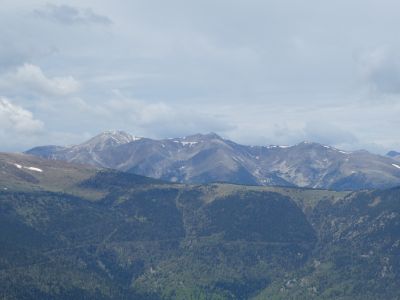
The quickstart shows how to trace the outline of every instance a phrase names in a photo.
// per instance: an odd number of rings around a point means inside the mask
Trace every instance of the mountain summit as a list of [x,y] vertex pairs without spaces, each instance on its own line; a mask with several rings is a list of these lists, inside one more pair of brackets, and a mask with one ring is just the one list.
[[140,139],[139,137],[135,137],[123,131],[105,131],[82,144],[77,146],[79,149],[84,148],[100,151],[109,147],[113,147],[121,145],[135,141]]
[[31,149],[26,153],[46,158],[71,162],[90,164],[95,166],[115,169],[173,182],[194,183],[225,182],[253,185],[267,185],[294,186],[312,188],[324,188],[344,190],[393,187],[400,184],[400,167],[397,161],[392,158],[373,154],[366,151],[348,152],[328,146],[306,141],[293,146],[251,146],[241,145],[221,137],[214,133],[204,134],[199,134],[183,137],[158,140],[135,137],[121,131],[106,131],[81,144],[69,147],[45,146]]

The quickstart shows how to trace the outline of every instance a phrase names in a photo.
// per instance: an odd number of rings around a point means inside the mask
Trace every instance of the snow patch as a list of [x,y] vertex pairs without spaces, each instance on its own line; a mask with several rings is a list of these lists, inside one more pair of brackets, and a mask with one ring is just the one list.
[[260,169],[258,168],[254,171],[254,175],[258,177],[258,176],[262,175],[260,173]]
[[343,150],[338,150],[339,153],[346,154],[350,154],[350,152],[342,151]]
[[266,147],[269,149],[278,148],[284,149],[287,148],[289,148],[292,146],[282,145],[271,145]]
[[43,170],[35,167],[25,167],[26,169],[37,172],[43,172]]
[[18,168],[19,169],[26,169],[32,171],[39,172],[43,172],[43,170],[35,167],[29,167],[23,166],[19,164],[14,163],[14,166]]
[[198,142],[182,142],[180,143],[184,146],[189,145],[190,147],[196,144],[198,144]]
[[175,143],[179,143],[180,144],[183,146],[187,146],[192,147],[194,145],[200,143],[198,142],[186,142],[174,140],[173,142]]
[[398,169],[400,169],[400,166],[396,164],[393,163],[392,166]]

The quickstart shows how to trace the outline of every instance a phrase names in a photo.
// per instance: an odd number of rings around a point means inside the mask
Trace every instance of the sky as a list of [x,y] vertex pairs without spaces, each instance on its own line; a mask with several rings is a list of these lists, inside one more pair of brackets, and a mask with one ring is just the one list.
[[240,143],[254,145],[291,145],[306,140],[333,146],[347,150],[363,149],[382,154],[390,150],[400,150],[400,41],[398,37],[400,1],[341,0],[333,1],[309,0],[204,0],[200,1],[162,0],[67,1],[1,0],[0,19],[0,151],[23,151],[38,145],[69,145],[79,143],[105,130],[123,130],[137,136],[164,138],[211,132]]

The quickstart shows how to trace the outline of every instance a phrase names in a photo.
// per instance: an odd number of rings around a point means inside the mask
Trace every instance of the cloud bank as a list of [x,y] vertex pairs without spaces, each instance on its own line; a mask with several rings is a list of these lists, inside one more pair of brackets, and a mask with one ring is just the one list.
[[14,71],[7,73],[0,77],[0,86],[6,89],[30,91],[41,95],[56,96],[64,96],[72,94],[78,91],[80,87],[79,82],[71,76],[63,77],[47,77],[43,72],[40,67],[32,64],[25,63]]
[[43,122],[34,118],[31,112],[19,106],[12,103],[6,98],[0,98],[0,126],[3,133],[10,131],[19,134],[26,135],[39,132],[43,129]]
[[[400,25],[398,14],[400,4],[395,0],[367,1],[362,0],[325,2],[311,0],[304,2],[273,0],[184,2],[180,0],[112,1],[49,1],[3,0],[0,15],[0,96],[6,97],[9,102],[31,113],[34,119],[46,124],[30,146],[41,144],[66,144],[80,142],[89,136],[110,128],[122,129],[137,135],[159,138],[213,131],[238,142],[254,144],[293,144],[305,139],[350,149],[364,148],[381,153],[391,150],[400,150],[399,118],[400,112],[400,48],[397,29]],[[6,146],[15,150],[25,150],[26,142]]]

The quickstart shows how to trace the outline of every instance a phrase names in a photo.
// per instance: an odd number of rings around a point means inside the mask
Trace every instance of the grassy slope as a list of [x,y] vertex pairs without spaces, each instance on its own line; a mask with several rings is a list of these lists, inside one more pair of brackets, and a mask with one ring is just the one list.
[[[95,175],[100,170],[89,166],[69,164],[64,162],[58,161],[47,160],[24,154],[12,153],[0,153],[0,190],[21,191],[41,191],[64,192],[71,194],[76,194],[83,197],[93,199],[99,199],[105,195],[102,191],[92,189],[87,191],[82,188],[78,188],[77,184]],[[42,172],[27,169],[33,167],[42,170]],[[17,168],[18,164],[22,168]]]

